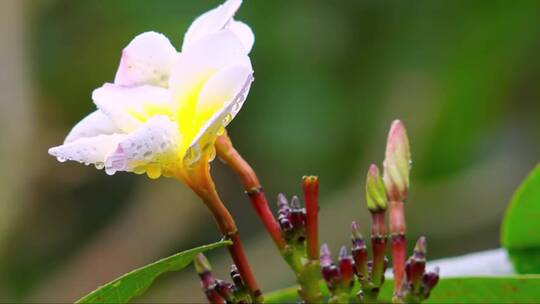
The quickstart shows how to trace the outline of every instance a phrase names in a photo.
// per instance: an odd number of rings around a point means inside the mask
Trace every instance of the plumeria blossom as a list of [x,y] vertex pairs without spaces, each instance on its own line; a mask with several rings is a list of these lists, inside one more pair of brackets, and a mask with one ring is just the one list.
[[162,175],[186,179],[187,171],[199,162],[209,162],[215,155],[214,142],[241,108],[253,81],[253,72],[249,54],[254,42],[254,36],[249,26],[232,18],[241,4],[241,0],[229,0],[218,7],[203,14],[194,21],[185,34],[180,53],[164,35],[154,32],[145,32],[135,37],[123,50],[119,66],[113,83],[107,83],[93,91],[92,97],[97,109],[79,122],[70,132],[62,145],[49,149],[49,153],[62,161],[70,160],[94,165],[99,169],[104,168],[108,174],[124,171],[140,174],[146,173],[150,178],[157,178]]

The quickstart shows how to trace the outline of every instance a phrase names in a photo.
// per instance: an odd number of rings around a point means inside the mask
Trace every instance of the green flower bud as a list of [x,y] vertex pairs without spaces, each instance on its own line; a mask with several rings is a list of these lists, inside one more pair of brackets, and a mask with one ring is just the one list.
[[367,174],[366,183],[366,198],[368,209],[373,212],[383,211],[387,209],[388,203],[385,186],[381,177],[379,171],[378,167],[374,164],[372,164],[369,169]]

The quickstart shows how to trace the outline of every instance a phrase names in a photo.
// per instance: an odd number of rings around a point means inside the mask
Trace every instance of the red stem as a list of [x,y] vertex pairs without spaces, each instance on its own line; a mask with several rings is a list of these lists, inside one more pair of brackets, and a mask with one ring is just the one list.
[[386,250],[386,233],[385,216],[385,212],[383,211],[381,212],[376,212],[372,213],[372,234],[371,238],[372,242],[373,258],[373,267],[372,271],[373,283],[377,286],[381,286],[383,282],[384,268],[384,262]]
[[285,246],[285,241],[283,237],[278,223],[274,217],[269,207],[268,202],[258,178],[251,166],[247,163],[233,146],[231,141],[226,132],[221,136],[219,136],[215,144],[217,154],[239,177],[244,188],[250,199],[252,205],[277,247],[281,251]]
[[405,236],[406,228],[404,214],[404,203],[401,201],[390,201],[390,214],[389,216],[390,220],[391,248],[394,278],[394,293],[396,294],[400,292],[404,276],[406,256],[406,240]]
[[262,293],[257,283],[241,244],[236,224],[232,216],[223,203],[216,190],[212,179],[210,175],[209,164],[207,160],[203,159],[199,161],[200,165],[189,171],[188,176],[186,180],[195,193],[200,197],[211,212],[222,234],[233,242],[229,247],[230,254],[234,262],[237,266],[241,276],[245,283],[248,290],[256,303],[261,303],[263,300]]
[[306,225],[307,247],[307,253],[308,259],[313,260],[319,260],[318,228],[318,217],[319,205],[318,201],[319,191],[319,182],[318,177],[314,176],[303,176],[303,188],[305,201],[306,211]]
[[233,243],[233,245],[228,247],[230,253],[232,257],[234,262],[238,269],[243,280],[254,299],[256,303],[262,303],[262,293],[257,284],[254,276],[251,270],[246,256],[243,249],[240,238],[238,233],[229,236]]

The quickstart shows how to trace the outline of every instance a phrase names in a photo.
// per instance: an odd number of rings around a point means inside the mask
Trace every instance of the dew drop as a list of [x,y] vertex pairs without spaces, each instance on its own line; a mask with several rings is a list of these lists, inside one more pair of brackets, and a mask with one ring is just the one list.
[[232,115],[229,113],[227,113],[223,120],[223,124],[226,125],[232,120]]
[[68,160],[64,157],[58,156],[57,159],[59,162],[63,162],[62,163],[67,161]]
[[116,170],[115,169],[110,167],[106,167],[105,170],[106,174],[111,176],[115,174],[116,172]]
[[210,147],[209,150],[210,155],[209,156],[209,160],[207,161],[211,162],[215,159],[216,155],[216,150],[214,146]]
[[200,159],[201,155],[201,150],[200,146],[197,144],[189,148],[184,157],[184,165],[188,167],[191,167]]
[[144,166],[139,166],[132,169],[132,173],[139,174],[139,175],[145,173],[146,170]]
[[160,177],[162,173],[160,165],[156,164],[149,164],[146,166],[146,170],[147,176],[151,179],[156,179]]
[[98,162],[94,164],[95,168],[99,170],[101,170],[105,167],[104,163],[100,162]]

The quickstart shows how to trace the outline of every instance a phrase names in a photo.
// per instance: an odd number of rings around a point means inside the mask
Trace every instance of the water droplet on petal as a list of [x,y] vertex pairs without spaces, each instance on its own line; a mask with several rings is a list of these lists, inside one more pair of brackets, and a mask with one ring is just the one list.
[[94,164],[95,168],[99,170],[101,170],[105,167],[104,163],[100,162],[98,162]]
[[63,162],[62,163],[67,161],[67,159],[63,157],[59,156],[58,155],[57,159],[59,162]]
[[223,120],[223,125],[226,125],[224,126],[228,125],[228,124],[232,119],[232,115],[229,113],[227,113]]
[[146,172],[148,177],[152,179],[156,179],[160,177],[162,173],[161,168],[162,167],[158,164],[148,164],[146,168]]
[[214,146],[213,146],[211,147],[210,147],[208,152],[210,153],[209,157],[208,162],[212,162],[215,158],[216,154],[216,150]]
[[200,159],[201,155],[201,149],[199,144],[195,144],[195,145],[189,148],[184,157],[184,165],[188,167],[191,167]]

